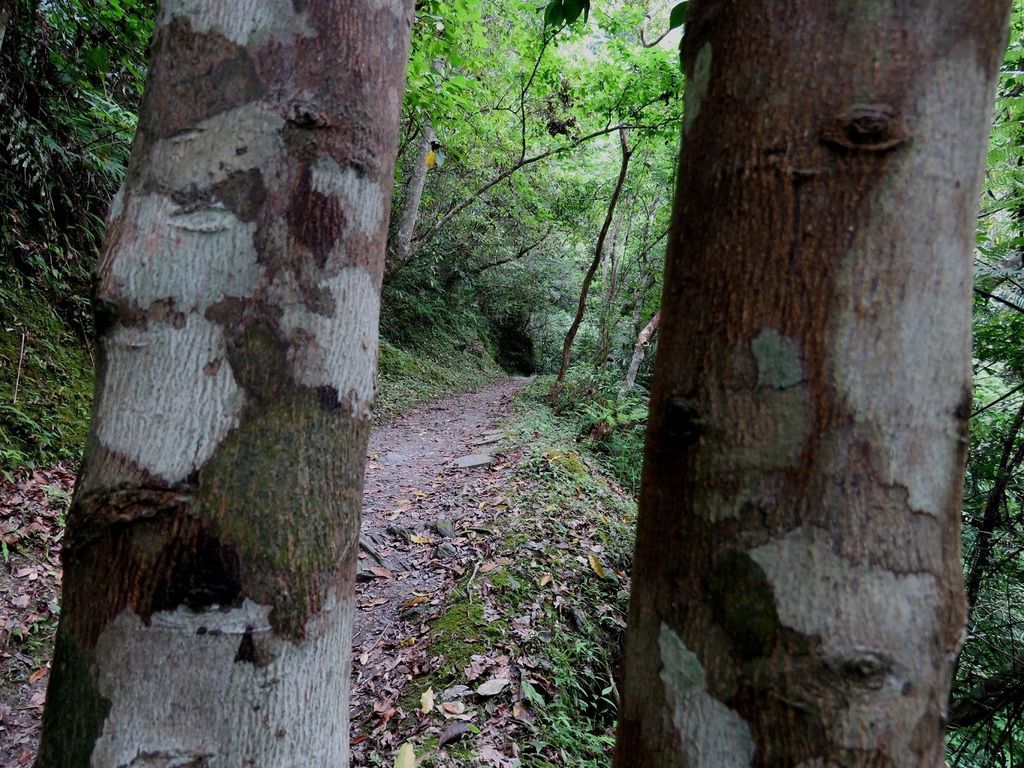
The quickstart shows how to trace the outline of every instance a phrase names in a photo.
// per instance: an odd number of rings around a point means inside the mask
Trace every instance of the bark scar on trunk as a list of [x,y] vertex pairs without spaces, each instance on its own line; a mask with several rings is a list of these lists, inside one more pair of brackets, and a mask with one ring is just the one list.
[[904,118],[895,107],[887,104],[855,104],[840,115],[829,125],[822,130],[822,141],[832,146],[854,151],[885,152],[890,151],[908,142],[911,137]]

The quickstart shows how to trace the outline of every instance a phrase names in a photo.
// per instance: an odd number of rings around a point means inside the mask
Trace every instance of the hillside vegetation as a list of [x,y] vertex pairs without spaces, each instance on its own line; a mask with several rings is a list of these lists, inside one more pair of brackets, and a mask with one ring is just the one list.
[[[546,24],[535,3],[518,0],[425,0],[417,4],[391,216],[390,238],[381,305],[376,422],[384,424],[415,405],[512,376],[536,376],[520,406],[518,431],[557,439],[524,457],[524,465],[543,468],[544,487],[514,480],[521,505],[542,504],[536,494],[548,494],[586,521],[588,498],[609,493],[604,473],[629,494],[639,491],[649,383],[657,353],[657,325],[684,89],[678,53],[679,29],[668,3],[601,2],[575,24]],[[155,12],[154,0],[13,0],[0,35],[0,314],[0,472],[10,481],[60,463],[73,467],[81,455],[88,424],[97,351],[92,343],[91,271],[102,243],[104,214],[126,171],[147,65],[147,47]],[[964,651],[957,660],[948,760],[951,767],[1013,766],[1024,762],[1024,526],[1024,125],[1024,4],[1015,0],[1012,30],[998,93],[975,256],[975,384],[970,453],[962,515],[965,576],[974,610]],[[580,692],[601,732],[579,754],[601,755],[615,708],[603,688]],[[514,562],[490,599],[510,611],[522,609],[524,565]],[[583,311],[564,384],[554,387],[566,334],[581,304]],[[603,474],[579,482],[580,493],[567,501],[559,485],[564,472],[590,475],[590,466]],[[551,739],[570,740],[567,709],[548,711]],[[561,666],[551,675],[568,675],[580,649],[556,637]],[[612,579],[595,587],[620,616],[624,599]],[[543,451],[571,454],[571,441],[588,463],[562,466]],[[506,537],[499,553],[507,556],[521,542]],[[582,304],[580,293],[589,269],[594,279]],[[530,518],[531,531],[541,531],[543,520]],[[632,363],[637,383],[625,386]]]

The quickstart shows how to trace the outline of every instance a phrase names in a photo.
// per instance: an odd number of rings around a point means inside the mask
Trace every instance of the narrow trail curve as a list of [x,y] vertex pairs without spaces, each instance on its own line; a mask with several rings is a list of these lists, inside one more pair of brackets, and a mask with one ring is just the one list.
[[[404,690],[408,681],[428,670],[427,620],[440,611],[452,583],[470,567],[465,552],[486,550],[493,533],[481,508],[500,491],[504,450],[508,447],[498,426],[511,399],[528,383],[528,379],[507,379],[475,392],[458,395],[414,409],[372,433],[368,449],[353,648],[352,709],[353,763],[364,764],[369,752],[388,748],[387,724],[392,717],[410,715],[400,702],[414,695]],[[461,457],[475,464],[474,456],[488,463],[467,467],[456,466]]]

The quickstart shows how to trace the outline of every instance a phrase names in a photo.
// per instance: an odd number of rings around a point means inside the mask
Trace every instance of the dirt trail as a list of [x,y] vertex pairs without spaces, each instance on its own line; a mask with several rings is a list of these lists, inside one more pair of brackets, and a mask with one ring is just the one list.
[[[365,487],[356,620],[353,644],[352,734],[355,763],[360,763],[369,749],[379,747],[372,734],[387,725],[404,693],[405,683],[427,670],[427,620],[437,613],[454,579],[462,575],[468,566],[466,552],[486,553],[494,533],[486,514],[481,513],[481,501],[500,492],[504,451],[508,447],[498,426],[510,399],[528,383],[525,379],[509,379],[472,393],[459,395],[415,409],[371,435]],[[457,466],[486,461],[478,466]]]
[[[508,402],[528,381],[511,378],[475,392],[454,396],[413,410],[372,433],[368,451],[353,650],[352,721],[354,763],[365,763],[370,749],[383,746],[377,737],[395,714],[406,683],[427,669],[427,619],[441,608],[455,578],[464,573],[468,562],[488,548],[491,536],[478,507],[482,498],[493,497],[500,487],[505,443],[497,427]],[[19,552],[0,568],[0,664],[5,684],[0,689],[0,768],[23,768],[33,761],[47,676],[45,668],[8,642],[17,631],[38,638],[50,615],[56,617],[60,580],[58,553],[62,530],[58,524],[60,500],[69,500],[73,478],[69,471],[61,468],[36,472],[16,483],[0,480],[0,535]],[[455,466],[458,459],[474,455],[487,462],[471,467]],[[52,649],[33,643],[35,652],[48,658]]]

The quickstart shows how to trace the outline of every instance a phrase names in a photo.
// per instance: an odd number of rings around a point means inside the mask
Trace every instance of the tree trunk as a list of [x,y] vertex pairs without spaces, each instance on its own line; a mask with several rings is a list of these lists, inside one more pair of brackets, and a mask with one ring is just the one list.
[[[619,288],[618,283],[622,257],[629,240],[631,229],[631,221],[626,227],[625,232],[621,230],[621,215],[615,226],[608,259],[604,260],[604,269],[603,280],[605,289],[599,316],[599,340],[595,364],[603,370],[606,370],[610,357],[615,313],[613,307]],[[630,213],[627,208],[626,215]]]
[[648,346],[653,335],[658,327],[660,319],[660,310],[655,314],[650,321],[638,335],[630,365],[623,383],[623,388],[627,390],[633,388],[641,364],[645,356],[645,351]]
[[409,262],[412,256],[412,245],[415,228],[419,216],[422,197],[427,177],[428,167],[427,160],[436,136],[429,122],[424,125],[422,138],[418,152],[414,161],[403,205],[401,217],[394,244],[389,250],[385,267],[384,282],[388,281]]
[[943,764],[944,718],[953,659],[960,642],[964,614],[959,535],[960,497],[970,403],[971,249],[996,74],[1010,5],[1005,1],[846,3],[692,0],[686,25],[685,64],[688,73],[683,144],[662,305],[661,337],[650,411],[616,762],[617,768],[683,766],[687,768],[873,766],[937,768]]
[[11,11],[9,6],[7,0],[0,0],[0,51],[2,51],[8,23],[11,18]]
[[629,162],[632,152],[627,143],[627,131],[621,128],[619,132],[621,153],[621,163],[618,177],[610,200],[608,209],[597,240],[594,257],[583,281],[576,314],[564,340],[559,371],[552,389],[548,396],[549,400],[554,401],[558,395],[569,365],[573,343],[584,315],[590,286],[600,264],[608,232],[614,217],[615,211],[628,171]]
[[92,425],[67,529],[63,603],[37,766],[347,766],[349,659],[363,466],[373,392],[379,296],[397,132],[412,11],[411,2],[368,0],[312,4],[265,0],[241,9],[227,0],[164,0],[157,21],[149,76],[128,176],[112,207],[98,278],[96,306],[101,355]]

